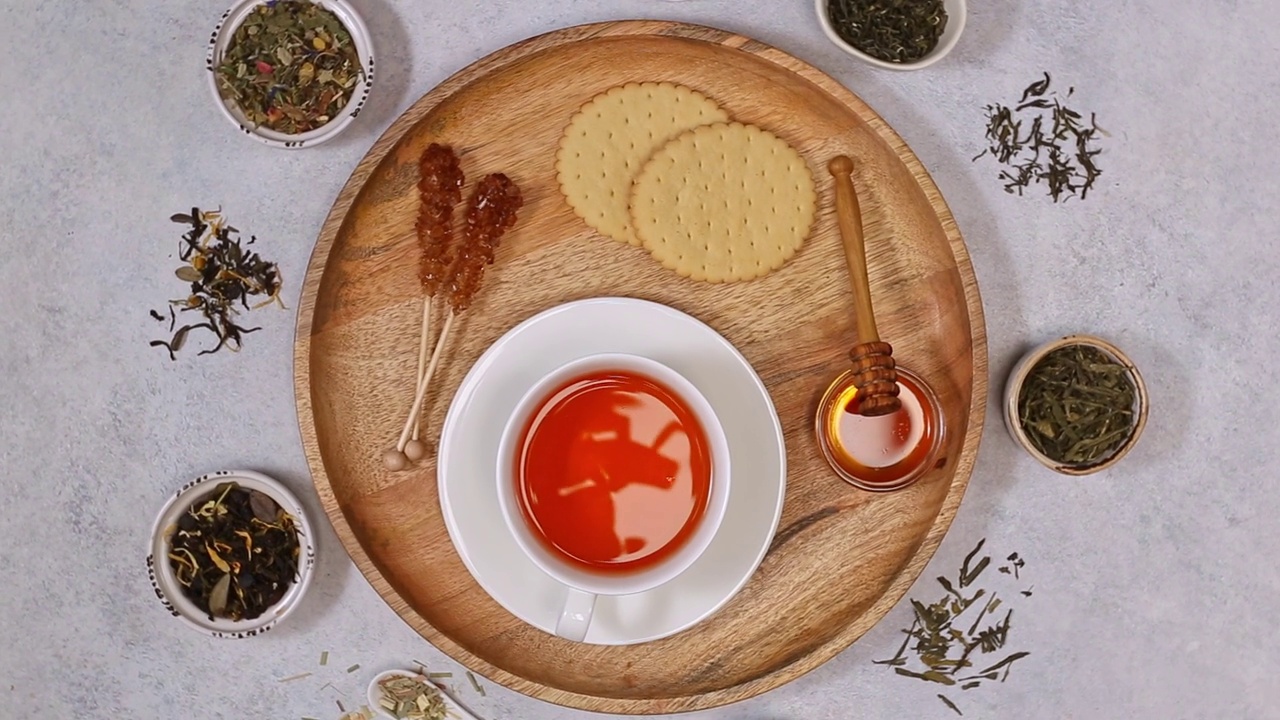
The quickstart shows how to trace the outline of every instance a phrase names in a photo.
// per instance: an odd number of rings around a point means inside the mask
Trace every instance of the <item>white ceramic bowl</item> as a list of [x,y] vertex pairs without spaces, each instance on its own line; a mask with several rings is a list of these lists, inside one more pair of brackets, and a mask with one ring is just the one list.
[[[147,564],[149,578],[157,597],[168,612],[193,628],[218,638],[240,638],[251,637],[268,631],[295,609],[310,586],[315,562],[314,532],[304,509],[295,496],[281,483],[257,472],[238,470],[217,472],[202,476],[186,484],[171,497],[159,513],[152,528],[148,549]],[[169,540],[176,528],[179,517],[194,503],[223,482],[234,482],[243,488],[260,491],[271,497],[282,509],[296,519],[299,535],[300,553],[297,578],[277,604],[255,619],[238,621],[222,618],[211,619],[183,594],[168,558]]]
[[334,138],[350,125],[361,111],[373,86],[375,66],[374,51],[371,36],[363,20],[347,0],[312,0],[317,4],[333,13],[350,32],[363,70],[362,80],[357,83],[346,106],[325,125],[305,133],[290,135],[251,125],[239,107],[223,98],[218,90],[215,69],[222,60],[237,29],[248,15],[258,6],[265,4],[264,0],[241,0],[225,12],[211,35],[206,56],[206,73],[210,90],[216,105],[224,116],[244,134],[269,146],[292,149],[315,146]]
[[[1092,335],[1076,334],[1059,338],[1039,346],[1023,357],[1015,366],[1011,372],[1005,386],[1003,408],[1005,426],[1013,441],[1044,466],[1063,474],[1079,476],[1098,472],[1116,464],[1133,448],[1145,428],[1148,412],[1148,396],[1144,380],[1132,361],[1114,345],[1103,339]],[[1086,466],[1065,464],[1052,459],[1037,450],[1025,433],[1019,421],[1018,401],[1023,383],[1037,363],[1047,354],[1060,348],[1074,345],[1083,345],[1098,349],[1126,368],[1135,393],[1134,408],[1135,421],[1130,435],[1123,445],[1101,462]]]
[[824,33],[833,44],[848,54],[876,67],[901,71],[922,69],[935,63],[948,54],[957,42],[965,27],[967,14],[966,0],[944,0],[944,8],[948,16],[947,26],[934,49],[927,55],[919,60],[908,63],[892,63],[871,56],[859,50],[840,37],[831,23],[827,11],[829,0],[815,0],[815,7],[819,22]]

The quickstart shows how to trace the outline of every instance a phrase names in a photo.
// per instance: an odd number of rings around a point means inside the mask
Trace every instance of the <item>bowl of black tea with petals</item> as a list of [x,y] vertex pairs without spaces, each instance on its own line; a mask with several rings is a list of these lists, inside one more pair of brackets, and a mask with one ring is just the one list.
[[1070,475],[1087,475],[1113,466],[1133,448],[1145,427],[1148,411],[1148,397],[1144,380],[1133,362],[1109,341],[1090,335],[1070,335],[1044,344],[1024,356],[1013,369],[1006,384],[1003,410],[1006,428],[1016,443],[1042,464],[1058,472]]
[[830,41],[844,52],[876,67],[894,70],[913,70],[925,68],[942,59],[957,43],[966,23],[967,10],[965,0],[814,0],[820,26]]
[[280,482],[253,471],[222,471],[196,478],[179,489],[164,506],[153,525],[147,560],[148,572],[155,594],[169,613],[196,629],[216,637],[235,638],[251,637],[269,630],[294,610],[310,585],[315,561],[314,536],[305,512],[295,496]]

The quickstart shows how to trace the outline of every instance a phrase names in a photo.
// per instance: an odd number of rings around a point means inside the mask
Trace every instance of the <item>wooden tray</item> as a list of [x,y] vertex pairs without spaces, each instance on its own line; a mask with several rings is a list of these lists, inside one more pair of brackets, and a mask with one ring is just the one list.
[[[624,21],[562,29],[498,51],[453,76],[412,106],[367,153],[340,194],[321,231],[305,282],[295,349],[296,395],[303,440],[319,495],[340,538],[360,569],[389,604],[424,637],[467,667],[513,689],[555,703],[598,711],[641,714],[709,708],[755,696],[812,670],[854,642],[895,604],[925,566],[950,525],[971,474],[984,418],[987,374],[984,322],[976,283],[963,240],[934,183],[902,140],[858,98],[820,71],[759,42],[716,29],[659,21]],[[382,469],[380,452],[396,437],[412,394],[421,301],[416,278],[416,158],[429,142],[440,140],[458,149],[469,178],[504,171],[520,184],[527,200],[518,227],[507,236],[475,305],[455,323],[450,352],[429,405],[428,427],[436,430],[463,375],[484,349],[520,320],[564,301],[600,295],[634,296],[672,305],[709,323],[740,349],[766,382],[784,426],[789,471],[785,510],[771,551],[745,590],[708,621],[668,639],[630,647],[583,646],[549,636],[508,615],[474,583],[448,539],[439,508],[433,463],[396,475]],[[577,219],[557,190],[554,151],[570,115],[594,94],[627,81],[680,82],[710,95],[738,120],[759,125],[785,138],[807,158],[819,184],[822,207],[815,232],[787,267],[759,281],[715,286],[686,280],[663,269],[642,250],[602,238]],[[833,214],[827,160],[838,152],[853,156],[870,255],[870,275],[882,336],[895,344],[897,358],[930,381],[944,407],[948,433],[943,464],[911,489],[877,496],[840,482],[821,458],[813,432],[815,406],[828,381],[843,369],[854,335],[851,293]]]

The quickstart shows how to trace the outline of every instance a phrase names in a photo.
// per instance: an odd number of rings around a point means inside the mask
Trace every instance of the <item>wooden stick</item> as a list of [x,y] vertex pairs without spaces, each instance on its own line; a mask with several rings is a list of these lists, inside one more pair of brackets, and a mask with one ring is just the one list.
[[852,183],[851,174],[853,170],[852,160],[841,154],[831,160],[828,168],[834,180],[838,224],[843,243],[847,265],[854,291],[858,341],[862,343],[876,342],[880,340],[875,322],[869,286],[865,246],[859,202]]
[[396,451],[403,452],[415,424],[422,409],[424,399],[431,379],[437,367],[453,321],[455,316],[451,311],[447,317],[436,344],[422,382],[418,390],[408,419],[397,443]]
[[874,317],[866,261],[866,255],[860,207],[851,175],[854,168],[852,160],[848,156],[838,155],[829,162],[828,169],[833,178],[836,198],[836,214],[854,294],[858,342],[849,352],[853,374],[852,380],[857,390],[854,404],[857,413],[866,416],[879,416],[897,412],[901,407],[895,362],[891,345],[880,340]]
[[[415,389],[415,396],[422,389],[424,371],[427,365],[430,328],[430,315],[432,304],[432,296],[428,295],[424,297],[422,323]],[[420,422],[415,421],[412,436],[412,440],[418,440],[420,436]]]

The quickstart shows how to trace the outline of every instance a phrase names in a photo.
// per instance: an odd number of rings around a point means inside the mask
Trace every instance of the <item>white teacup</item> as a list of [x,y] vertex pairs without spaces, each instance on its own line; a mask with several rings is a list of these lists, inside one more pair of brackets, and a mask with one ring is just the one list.
[[[583,641],[589,628],[597,596],[637,594],[660,586],[686,571],[707,549],[720,526],[728,503],[730,474],[728,441],[714,410],[702,394],[683,376],[659,362],[635,355],[610,353],[587,356],[569,363],[543,377],[529,389],[519,401],[501,436],[496,471],[500,507],[508,528],[523,551],[538,567],[567,588],[567,596],[555,630],[556,635],[574,641]],[[521,511],[516,489],[515,460],[526,423],[543,402],[559,387],[578,377],[611,370],[626,372],[650,378],[675,393],[696,418],[706,437],[711,457],[711,478],[708,502],[698,526],[679,549],[655,566],[629,573],[608,574],[594,573],[571,564],[545,548],[529,527]]]

